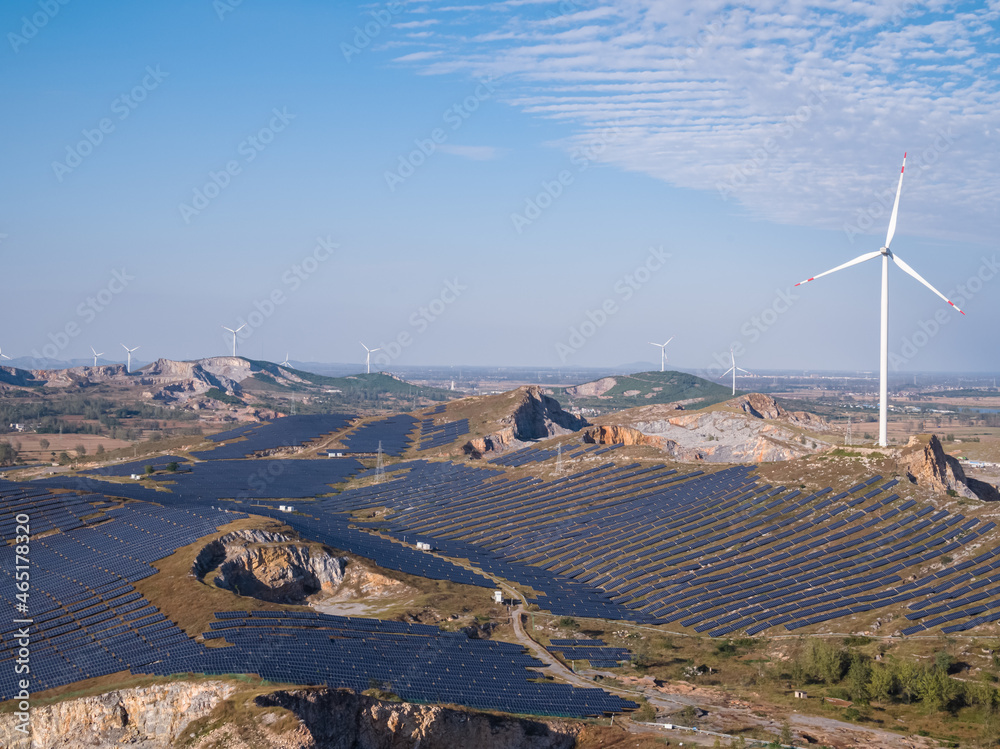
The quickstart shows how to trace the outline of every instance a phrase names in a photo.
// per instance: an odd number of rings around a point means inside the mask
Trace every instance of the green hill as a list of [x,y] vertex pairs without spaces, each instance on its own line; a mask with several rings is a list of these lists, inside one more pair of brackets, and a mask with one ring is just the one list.
[[563,407],[593,408],[603,412],[628,408],[642,405],[663,404],[684,401],[687,409],[704,407],[730,399],[732,395],[730,388],[684,372],[668,371],[664,372],[644,372],[626,376],[613,376],[576,386],[553,389],[553,395]]

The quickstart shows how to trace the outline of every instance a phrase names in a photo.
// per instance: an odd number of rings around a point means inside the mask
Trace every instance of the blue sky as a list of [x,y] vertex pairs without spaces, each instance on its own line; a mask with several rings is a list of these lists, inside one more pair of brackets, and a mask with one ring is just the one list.
[[759,3],[512,0],[470,4],[424,0],[377,4],[188,0],[168,4],[13,0],[0,9],[0,83],[9,112],[0,125],[0,268],[0,348],[10,356],[88,357],[91,345],[120,361],[123,343],[140,346],[139,358],[191,358],[228,352],[228,327],[246,322],[240,353],[275,360],[364,361],[359,339],[388,348],[382,365],[457,364],[605,367],[659,356],[648,343],[673,337],[670,361],[687,368],[709,368],[742,344],[741,364],[752,369],[874,369],[877,365],[879,267],[872,262],[795,290],[792,284],[882,245],[903,150],[910,152],[893,250],[968,312],[961,318],[896,268],[890,278],[890,347],[895,371],[997,371],[1000,288],[997,248],[1000,3],[790,1]]

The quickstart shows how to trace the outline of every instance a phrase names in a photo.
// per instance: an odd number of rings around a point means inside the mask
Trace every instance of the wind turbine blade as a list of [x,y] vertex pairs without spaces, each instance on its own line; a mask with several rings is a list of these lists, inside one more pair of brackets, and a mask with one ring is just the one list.
[[752,374],[749,371],[742,368],[737,367],[737,370],[744,373],[748,374]]
[[674,336],[672,336],[669,340],[662,345],[665,346],[669,344],[674,338]]
[[921,276],[910,266],[892,252],[890,256],[897,265],[905,272],[914,278],[929,289],[939,297],[953,307],[962,314],[965,315],[965,313]]
[[724,373],[718,377],[718,379],[722,379],[732,372],[733,368],[732,367],[729,369]]
[[862,255],[848,262],[822,273],[795,284],[796,287],[846,268],[866,261],[872,259],[881,255],[881,251],[874,251]]
[[889,224],[885,243],[884,247],[889,248],[896,229],[897,218],[903,175],[905,169],[906,153],[904,153],[903,163],[901,168],[897,190]]
[[238,332],[244,328],[245,326],[246,328],[246,323],[245,323],[242,325],[234,331],[233,331],[234,333]]

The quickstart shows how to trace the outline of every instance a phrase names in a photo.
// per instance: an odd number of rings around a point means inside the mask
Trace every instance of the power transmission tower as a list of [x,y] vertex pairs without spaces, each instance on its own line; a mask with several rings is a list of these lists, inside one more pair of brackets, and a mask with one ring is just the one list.
[[378,446],[376,466],[375,483],[381,483],[384,478],[385,472],[383,457],[382,442],[380,439]]
[[557,452],[556,473],[561,474],[563,470],[563,465],[561,444],[560,442],[557,446]]
[[851,418],[852,417],[848,416],[847,430],[845,438],[845,444],[852,447],[852,425]]

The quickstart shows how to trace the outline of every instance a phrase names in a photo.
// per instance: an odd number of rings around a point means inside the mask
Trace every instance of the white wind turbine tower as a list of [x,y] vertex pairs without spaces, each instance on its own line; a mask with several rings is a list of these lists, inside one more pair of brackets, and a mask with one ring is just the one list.
[[2,350],[0,350],[0,359],[4,359],[11,360],[11,357],[8,356],[2,353]]
[[378,348],[369,349],[363,342],[359,342],[367,352],[366,357],[366,365],[367,373],[370,374],[370,354],[376,351],[382,350]]
[[889,249],[895,232],[903,175],[905,168],[906,154],[904,153],[903,163],[887,233],[885,244],[880,250],[864,254],[846,263],[797,284],[798,286],[843,269],[878,257],[882,258],[880,349],[880,391],[879,446],[887,447],[887,380],[888,358],[888,267],[890,259],[906,273],[928,288],[939,297],[964,315],[958,307],[922,277],[911,267]]
[[96,367],[98,366],[98,357],[104,355],[104,351],[99,353],[92,347],[91,348],[94,358],[94,362],[93,366]]
[[222,327],[233,334],[233,352],[232,356],[236,358],[237,352],[237,333],[245,327],[246,327],[246,322],[238,328],[234,330],[227,327],[223,325]]
[[131,354],[139,348],[139,346],[129,349],[125,344],[121,344],[127,352],[127,373],[130,373],[131,369],[130,370],[131,364]]
[[720,376],[720,380],[732,372],[732,394],[735,396],[737,372],[742,372],[748,375],[752,375],[750,372],[737,366],[735,362],[735,356],[733,348],[731,348],[732,367]]
[[651,342],[650,341],[650,345],[657,346],[661,348],[661,372],[665,371],[665,365],[666,361],[665,352],[665,348],[673,339],[673,335],[668,341],[662,344]]
[[290,366],[289,360],[288,357],[289,356],[287,352],[286,351],[286,356],[283,362],[280,363],[279,366],[287,367]]

